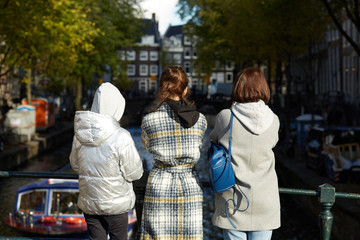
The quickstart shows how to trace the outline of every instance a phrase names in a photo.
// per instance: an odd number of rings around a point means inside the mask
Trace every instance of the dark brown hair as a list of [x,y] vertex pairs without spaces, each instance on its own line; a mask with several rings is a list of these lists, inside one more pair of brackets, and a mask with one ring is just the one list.
[[167,99],[172,97],[177,96],[182,100],[190,104],[194,103],[190,101],[186,97],[190,95],[190,90],[188,87],[188,93],[184,96],[183,97],[183,93],[185,89],[188,85],[189,80],[185,72],[181,66],[168,66],[162,73],[160,79],[160,84],[157,99],[158,105],[154,108],[156,109]]
[[268,103],[270,99],[270,90],[264,75],[260,69],[254,68],[247,68],[242,71],[240,75],[234,83],[232,93],[232,99],[234,102],[245,103],[252,102],[256,102],[262,99],[266,103]]

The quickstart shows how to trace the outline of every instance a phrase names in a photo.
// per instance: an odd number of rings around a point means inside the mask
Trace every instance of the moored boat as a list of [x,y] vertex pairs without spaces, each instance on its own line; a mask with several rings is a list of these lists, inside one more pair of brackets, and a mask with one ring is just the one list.
[[[87,225],[83,214],[81,210],[77,205],[77,200],[79,193],[78,180],[68,179],[44,179],[44,180],[31,184],[25,186],[18,189],[14,211],[10,213],[4,220],[7,225],[20,231],[27,236],[40,236],[63,237],[87,237]],[[136,215],[132,210],[129,214],[129,225],[128,232],[130,237],[133,225],[136,221]]]
[[82,212],[77,206],[77,200],[79,192],[77,180],[63,179],[46,179],[39,182],[27,185],[18,189],[14,211],[5,218],[5,223],[10,226],[28,235],[43,235],[60,236],[87,235],[87,226]]

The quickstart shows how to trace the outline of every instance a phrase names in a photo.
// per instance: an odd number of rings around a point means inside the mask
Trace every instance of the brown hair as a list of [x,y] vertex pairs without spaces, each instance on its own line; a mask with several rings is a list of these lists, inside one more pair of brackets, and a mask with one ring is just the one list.
[[245,103],[252,102],[256,102],[262,99],[266,103],[268,103],[270,99],[270,90],[264,75],[259,69],[255,68],[247,68],[242,71],[240,75],[235,82],[233,86],[232,95],[232,99],[234,102]]
[[189,80],[185,72],[181,66],[168,66],[162,73],[160,79],[160,83],[159,90],[157,98],[158,105],[154,108],[156,109],[167,99],[173,97],[173,96],[177,96],[182,100],[190,104],[194,103],[190,101],[186,97],[190,95],[190,90],[188,87],[188,93],[184,96],[183,97],[183,93],[185,89],[188,85]]

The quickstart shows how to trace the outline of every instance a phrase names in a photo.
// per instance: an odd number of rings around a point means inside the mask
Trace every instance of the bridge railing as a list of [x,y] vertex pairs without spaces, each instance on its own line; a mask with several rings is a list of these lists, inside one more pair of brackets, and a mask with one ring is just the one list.
[[[330,240],[333,221],[333,216],[330,210],[334,203],[336,198],[360,199],[360,194],[350,193],[336,192],[334,187],[327,183],[326,183],[319,186],[317,190],[310,190],[287,188],[279,188],[279,193],[284,194],[299,195],[310,196],[314,196],[318,197],[319,205],[320,203],[321,210],[319,214],[320,234],[320,239],[325,240]],[[78,175],[69,173],[58,173],[36,172],[29,172],[7,171],[0,171],[0,178],[46,178],[69,179],[78,179]],[[205,186],[210,186],[208,182],[201,182]]]

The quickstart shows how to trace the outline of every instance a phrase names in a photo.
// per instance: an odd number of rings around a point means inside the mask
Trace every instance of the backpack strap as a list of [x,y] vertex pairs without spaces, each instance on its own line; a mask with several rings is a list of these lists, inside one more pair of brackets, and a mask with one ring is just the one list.
[[[236,205],[234,198],[236,187],[237,185],[235,184],[233,188],[234,190],[233,194],[233,198],[231,198],[227,200],[226,201],[225,207],[226,213],[226,215],[229,221],[234,228],[237,229],[235,225],[231,220],[229,216],[228,209],[228,204],[230,203],[228,203],[230,200],[235,207]],[[249,200],[247,196],[245,194],[240,188],[239,186],[238,188],[241,194],[245,197],[247,201],[247,205],[245,209],[239,209],[237,206],[234,210],[236,211],[243,212],[247,210],[249,206]]]
[[[228,213],[228,202],[231,201],[235,207],[236,205],[234,198],[235,193],[237,184],[236,186],[236,183],[233,188],[234,192],[233,193],[233,198],[227,200],[225,208],[227,217],[232,226],[236,229],[236,227],[234,223],[231,220]],[[232,134],[233,116],[234,116],[232,111],[231,110],[230,127],[229,145],[229,162],[231,165],[231,152]],[[235,209],[236,211],[243,212],[247,210],[249,206],[249,202],[248,198],[238,186],[238,188],[241,194],[245,197],[247,201],[247,205],[245,209],[239,209],[237,206]]]
[[231,163],[231,151],[232,135],[232,130],[233,116],[234,116],[231,110],[230,126],[230,130],[229,143],[229,160]]

